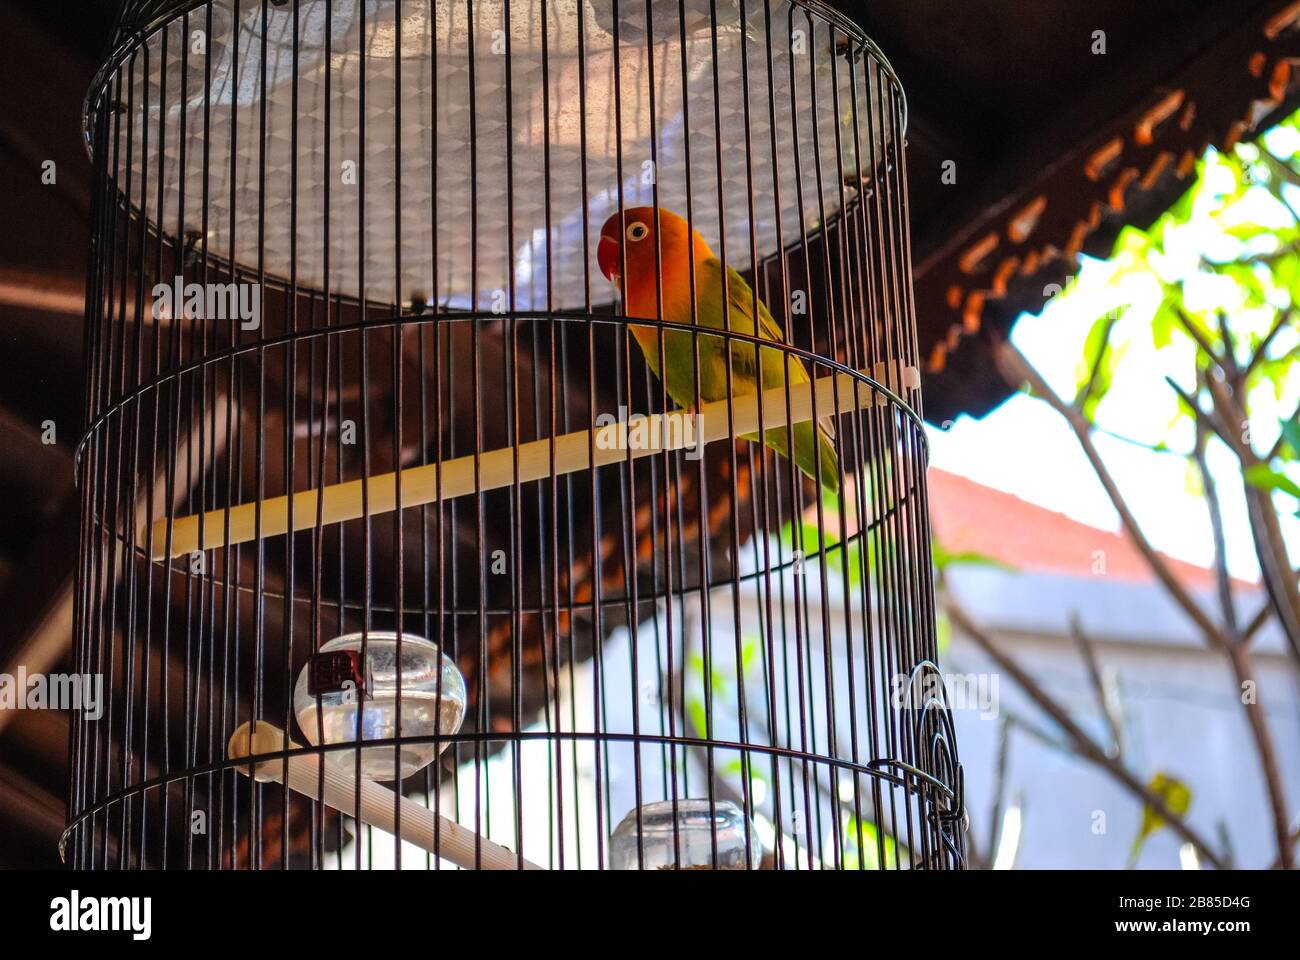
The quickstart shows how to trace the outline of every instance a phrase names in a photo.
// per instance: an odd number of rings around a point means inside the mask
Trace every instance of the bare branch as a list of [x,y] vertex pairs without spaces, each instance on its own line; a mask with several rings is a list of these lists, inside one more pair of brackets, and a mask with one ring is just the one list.
[[[1265,600],[1242,632],[1243,640],[1249,642],[1269,621],[1275,611],[1275,607],[1270,598]],[[1300,579],[1300,568],[1292,572],[1293,579]]]
[[[1231,589],[1231,580],[1226,561],[1226,544],[1221,507],[1216,485],[1205,458],[1205,432],[1200,430],[1197,438],[1195,461],[1201,476],[1213,533],[1215,570],[1226,629],[1225,648],[1237,679],[1239,694],[1244,691],[1245,684],[1253,681],[1253,659],[1238,630]],[[1293,853],[1290,842],[1288,809],[1275,749],[1263,710],[1257,698],[1240,697],[1255,744],[1273,817],[1279,860],[1289,870],[1293,864]]]
[[[1300,586],[1290,574],[1292,568],[1288,551],[1269,492],[1246,482],[1243,476],[1243,489],[1253,539],[1267,593],[1275,609],[1296,661],[1300,664]],[[1245,412],[1223,383],[1211,375],[1206,375],[1203,380],[1214,402],[1219,420],[1230,424],[1243,424],[1246,419]],[[1238,458],[1243,472],[1263,462],[1242,435],[1230,429],[1218,430],[1220,437]]]
[[1010,746],[1010,735],[1014,721],[1010,718],[1004,718],[1000,728],[994,784],[993,803],[989,827],[988,844],[990,861],[996,853],[1001,834],[1001,825],[1006,787],[1006,777]]
[[1284,180],[1296,186],[1300,186],[1300,173],[1262,147],[1259,152],[1260,158],[1270,169],[1274,173]]
[[1235,389],[1239,387],[1242,379],[1241,371],[1236,358],[1233,336],[1229,324],[1229,319],[1225,310],[1219,309],[1216,313],[1220,335],[1223,342],[1222,356],[1225,366],[1225,374],[1233,384]]
[[1107,751],[1110,755],[1118,758],[1123,756],[1123,739],[1121,725],[1116,715],[1101,674],[1098,657],[1094,646],[1083,630],[1077,612],[1072,612],[1070,618],[1071,633],[1081,650],[1098,703],[1106,719],[1112,739],[1112,749]]
[[1216,822],[1216,832],[1221,846],[1222,856],[1230,869],[1236,869],[1236,858],[1226,819],[1220,818]]
[[1300,597],[1295,576],[1291,572],[1290,561],[1269,494],[1243,481],[1249,520],[1267,594],[1290,645],[1293,656],[1300,664]]
[[1244,438],[1245,416],[1244,411],[1239,408],[1229,391],[1227,384],[1211,374],[1202,378],[1220,422],[1226,429],[1219,435],[1242,461],[1243,467],[1248,465],[1258,458]]
[[1204,428],[1197,430],[1197,439],[1193,456],[1202,480],[1212,531],[1216,580],[1227,640],[1232,644],[1242,643],[1231,587],[1231,579],[1226,563],[1226,543],[1221,506],[1214,478],[1208,467],[1205,451],[1206,437]]
[[1194,397],[1182,388],[1178,384],[1172,377],[1166,376],[1165,381],[1178,396],[1193,415],[1199,426],[1203,426],[1211,431],[1227,445],[1231,446],[1232,442],[1229,428],[1220,421],[1215,414],[1204,411],[1199,405]]
[[[1300,842],[1300,828],[1291,832],[1289,840],[1290,844],[1293,850],[1295,845]],[[1282,869],[1282,861],[1280,857],[1271,863],[1270,869]]]
[[1274,606],[1271,602],[1266,600],[1242,632],[1243,641],[1249,642],[1263,627],[1269,621],[1274,610]]
[[1186,311],[1181,304],[1175,301],[1172,305],[1179,323],[1188,334],[1197,344],[1201,351],[1221,369],[1226,370],[1229,362],[1222,358],[1210,343],[1194,320]]
[[[1284,869],[1292,869],[1295,863],[1293,844],[1290,838],[1289,819],[1276,752],[1262,706],[1257,700],[1248,703],[1243,696],[1242,701],[1256,746],[1274,819],[1274,830],[1279,850],[1279,861]],[[1243,691],[1248,683],[1258,688],[1254,675],[1253,657],[1247,645],[1238,643],[1231,646],[1228,651],[1239,689]]]
[[[1260,149],[1260,157],[1278,179],[1296,186],[1300,186],[1300,174],[1288,164],[1275,157],[1266,149]],[[1280,183],[1269,185],[1269,192],[1287,207],[1295,220],[1300,221],[1300,214],[1284,194]]]
[[1243,376],[1249,376],[1266,357],[1267,350],[1277,335],[1295,317],[1295,308],[1292,306],[1283,311],[1279,311],[1274,323],[1265,337],[1255,349],[1243,372]]
[[1131,446],[1156,454],[1184,457],[1188,456],[1186,452],[1163,445],[1151,444],[1123,434],[1111,429],[1094,424],[1095,432]]

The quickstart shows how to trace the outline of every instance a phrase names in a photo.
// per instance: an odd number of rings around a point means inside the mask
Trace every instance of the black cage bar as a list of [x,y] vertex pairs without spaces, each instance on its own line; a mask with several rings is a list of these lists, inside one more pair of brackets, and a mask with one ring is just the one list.
[[113,48],[87,98],[85,124],[96,176],[87,318],[87,432],[77,452],[82,515],[75,631],[78,670],[105,678],[105,710],[75,719],[66,860],[95,868],[959,868],[963,862],[961,773],[938,672],[904,169],[905,98],[888,61],[851,21],[815,0],[139,0],[123,4]]

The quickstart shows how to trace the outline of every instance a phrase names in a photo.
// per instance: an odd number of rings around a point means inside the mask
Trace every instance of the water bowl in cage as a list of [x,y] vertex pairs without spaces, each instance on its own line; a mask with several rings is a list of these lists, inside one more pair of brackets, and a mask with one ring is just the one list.
[[[610,866],[614,869],[634,870],[715,869],[714,838],[716,834],[716,869],[737,870],[758,869],[761,859],[761,845],[743,811],[729,800],[680,799],[648,803],[630,811],[613,831],[610,844]],[[638,849],[638,810],[640,817],[641,855]]]
[[[456,665],[431,640],[404,633],[399,646],[397,633],[372,631],[365,635],[363,664],[363,633],[343,635],[326,642],[300,671],[294,693],[294,711],[301,731],[312,745],[456,734],[460,728],[466,705],[465,681]],[[390,744],[361,749],[361,777],[382,782],[405,779],[431,763],[446,745],[432,742],[404,742],[396,749]],[[328,762],[354,770],[357,756],[352,750],[326,751]]]

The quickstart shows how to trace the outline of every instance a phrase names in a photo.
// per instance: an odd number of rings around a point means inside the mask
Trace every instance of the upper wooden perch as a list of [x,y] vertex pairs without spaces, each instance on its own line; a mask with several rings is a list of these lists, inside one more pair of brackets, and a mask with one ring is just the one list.
[[[759,429],[759,395],[752,393],[701,405],[697,421],[684,411],[648,415],[642,421],[620,422],[444,461],[401,469],[401,508],[407,508],[614,463],[754,433]],[[158,560],[284,534],[290,530],[290,513],[294,532],[317,526],[318,498],[322,498],[319,523],[327,525],[398,510],[396,473],[392,472],[306,491],[155,522],[152,529],[152,559]],[[762,423],[765,430],[810,420],[819,417],[841,414],[889,399],[845,373],[789,386],[789,413],[786,408],[786,386],[773,387],[762,393]],[[878,364],[872,379],[894,389],[919,387],[919,373],[914,366],[895,372],[899,364]],[[628,434],[632,433],[635,446],[629,449]]]

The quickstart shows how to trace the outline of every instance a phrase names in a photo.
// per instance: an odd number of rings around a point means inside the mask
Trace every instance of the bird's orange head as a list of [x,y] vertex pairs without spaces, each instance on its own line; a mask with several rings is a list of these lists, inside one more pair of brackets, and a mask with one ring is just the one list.
[[601,230],[597,251],[598,264],[603,275],[630,296],[649,287],[652,291],[657,267],[666,285],[672,283],[677,276],[686,274],[688,261],[693,254],[696,258],[711,256],[711,251],[703,239],[691,230],[686,220],[666,209],[645,206],[629,208],[608,218]]

